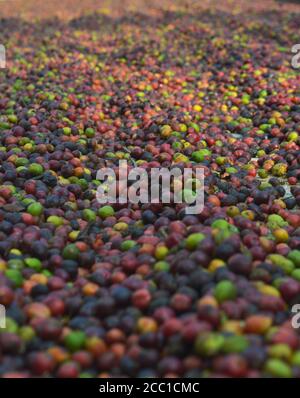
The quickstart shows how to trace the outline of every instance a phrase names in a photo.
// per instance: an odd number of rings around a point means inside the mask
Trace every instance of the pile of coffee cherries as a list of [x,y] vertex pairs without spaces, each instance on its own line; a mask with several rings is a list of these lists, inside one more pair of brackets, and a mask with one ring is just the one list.
[[[231,4],[227,11],[176,10],[149,15],[131,12],[116,19],[98,12],[69,21],[58,20],[28,21],[1,19],[0,39],[7,47],[7,68],[0,72],[0,302],[6,309],[6,328],[0,330],[0,377],[56,377],[60,378],[119,377],[300,377],[300,339],[295,305],[300,303],[300,72],[291,67],[291,48],[299,38],[299,13],[265,10],[246,12]],[[127,160],[130,167],[141,167],[148,172],[155,167],[204,168],[204,210],[198,214],[187,214],[185,203],[99,204],[96,194],[100,183],[96,173],[105,167],[117,169],[120,160]]]

